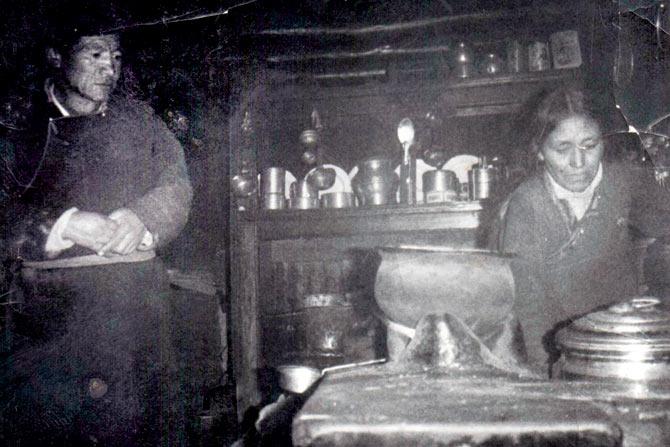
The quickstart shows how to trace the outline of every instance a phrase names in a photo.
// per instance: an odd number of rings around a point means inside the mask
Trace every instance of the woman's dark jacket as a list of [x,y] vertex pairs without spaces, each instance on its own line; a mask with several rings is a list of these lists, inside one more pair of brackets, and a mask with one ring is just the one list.
[[520,319],[530,360],[539,365],[546,361],[548,355],[556,356],[551,336],[555,330],[595,308],[635,295],[638,289],[638,260],[635,255],[633,237],[658,237],[670,234],[670,195],[654,181],[647,171],[618,164],[604,164],[602,182],[596,189],[590,206],[583,218],[571,224],[569,214],[564,211],[564,204],[556,199],[546,171],[536,175],[517,187],[503,206],[501,225],[496,236],[499,250],[517,255],[514,263],[517,292],[516,312]]

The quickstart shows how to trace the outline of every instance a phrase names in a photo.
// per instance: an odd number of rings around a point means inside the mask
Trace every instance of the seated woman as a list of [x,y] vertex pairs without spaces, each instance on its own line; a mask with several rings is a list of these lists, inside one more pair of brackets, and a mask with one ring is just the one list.
[[657,184],[648,172],[623,163],[607,163],[602,160],[607,149],[597,117],[582,91],[570,88],[561,88],[546,95],[540,100],[531,120],[531,149],[539,161],[541,169],[520,185],[503,204],[495,241],[500,251],[516,254],[514,269],[517,292],[516,312],[520,320],[530,362],[537,367],[545,368],[557,357],[552,337],[556,330],[594,309],[637,294],[638,288],[636,262],[631,243],[633,235],[652,237],[667,235],[670,231],[670,200],[668,192]]

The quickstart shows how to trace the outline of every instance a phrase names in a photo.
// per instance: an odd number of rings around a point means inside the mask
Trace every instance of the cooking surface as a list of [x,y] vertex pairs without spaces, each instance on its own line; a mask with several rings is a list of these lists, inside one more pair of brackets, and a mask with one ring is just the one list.
[[[649,414],[664,417],[670,403],[670,389],[632,387],[617,383],[522,381],[489,372],[479,373],[435,369],[410,373],[400,372],[391,364],[332,374],[322,382],[293,421],[293,441],[298,446],[335,445],[433,445],[460,441],[479,446],[497,440],[495,445],[558,445],[546,443],[560,439],[561,445],[570,445],[569,440],[581,440],[576,446],[597,446],[620,445],[621,426],[629,426],[630,422],[624,420],[642,406],[656,409]],[[633,425],[643,418],[635,416]]]

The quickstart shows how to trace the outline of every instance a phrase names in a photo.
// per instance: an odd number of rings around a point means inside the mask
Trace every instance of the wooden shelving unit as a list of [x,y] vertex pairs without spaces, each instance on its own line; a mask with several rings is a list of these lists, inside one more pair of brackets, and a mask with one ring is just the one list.
[[[565,29],[579,29],[583,51],[588,47],[589,3],[585,1],[580,9],[557,6],[461,15],[431,23],[396,24],[359,30],[279,29],[244,37],[244,54],[253,54],[254,69],[244,68],[262,82],[239,82],[247,88],[230,123],[230,177],[245,171],[253,178],[265,167],[282,166],[300,177],[305,167],[301,160],[300,132],[308,127],[311,110],[317,109],[331,137],[330,148],[341,162],[329,161],[348,171],[370,152],[384,150],[391,154],[400,153],[394,127],[405,116],[422,118],[428,111],[441,113],[441,126],[450,129],[440,138],[455,151],[480,155],[509,149],[499,124],[513,119],[525,101],[540,90],[563,84],[583,84],[591,73],[588,65],[573,69],[452,78],[438,59],[448,53],[452,42],[469,36],[485,45],[517,34],[522,39]],[[292,313],[283,289],[295,295],[305,290],[320,291],[321,281],[307,281],[304,289],[287,286],[286,279],[325,273],[335,283],[351,276],[343,270],[357,272],[356,250],[383,245],[406,243],[426,243],[474,248],[482,224],[496,211],[485,203],[432,204],[411,207],[399,205],[369,208],[260,211],[258,198],[236,197],[231,202],[231,278],[233,366],[237,383],[239,415],[261,400],[257,372],[269,366],[263,355],[265,346],[283,338],[268,331],[267,322]],[[437,30],[429,42],[421,33],[428,28]],[[417,58],[408,65],[401,60],[409,55]],[[330,270],[336,265],[346,266],[336,272]],[[230,57],[230,64],[242,62]]]

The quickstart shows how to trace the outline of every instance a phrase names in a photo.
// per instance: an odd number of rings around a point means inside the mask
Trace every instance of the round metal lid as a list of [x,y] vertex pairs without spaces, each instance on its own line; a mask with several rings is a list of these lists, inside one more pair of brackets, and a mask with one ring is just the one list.
[[557,335],[557,342],[562,349],[592,352],[596,351],[617,352],[629,354],[634,351],[640,354],[644,352],[655,355],[666,352],[670,353],[670,307],[655,297],[644,296],[634,298],[615,304],[604,310],[593,312],[575,321],[568,327],[560,331]]

